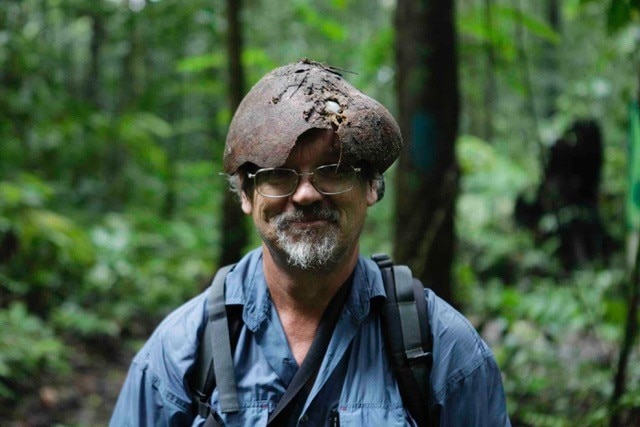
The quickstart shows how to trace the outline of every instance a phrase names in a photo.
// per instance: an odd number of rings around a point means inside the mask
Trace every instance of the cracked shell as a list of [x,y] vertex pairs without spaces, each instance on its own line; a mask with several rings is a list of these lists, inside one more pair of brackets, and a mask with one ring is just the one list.
[[235,113],[227,137],[223,160],[225,172],[233,175],[244,163],[252,163],[261,167],[277,167],[284,164],[290,152],[301,135],[311,129],[333,129],[340,145],[341,157],[346,162],[355,163],[363,161],[372,165],[382,174],[398,156],[402,146],[402,138],[398,124],[386,108],[378,102],[365,95],[343,79],[338,70],[323,64],[304,59],[298,62],[275,69],[263,77],[250,91],[243,100]]

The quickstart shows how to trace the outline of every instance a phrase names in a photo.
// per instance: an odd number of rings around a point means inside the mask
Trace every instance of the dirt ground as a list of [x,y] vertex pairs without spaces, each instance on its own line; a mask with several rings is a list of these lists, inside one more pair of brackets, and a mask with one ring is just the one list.
[[108,426],[109,419],[132,357],[133,351],[115,351],[111,354],[95,354],[77,345],[73,350],[73,354],[71,358],[72,374],[62,377],[51,376],[35,379],[33,384],[25,385],[25,396],[8,407],[1,408],[0,425],[14,427],[77,426]]

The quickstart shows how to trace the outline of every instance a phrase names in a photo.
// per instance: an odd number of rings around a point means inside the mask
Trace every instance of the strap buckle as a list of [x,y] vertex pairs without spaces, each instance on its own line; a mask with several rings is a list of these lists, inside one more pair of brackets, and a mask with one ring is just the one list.
[[379,267],[380,269],[389,267],[393,267],[393,262],[391,258],[386,254],[382,253],[378,253],[371,256],[371,257],[376,263]]
[[208,397],[204,394],[198,390],[195,391],[197,406],[197,411],[199,416],[205,419],[208,417],[212,410],[210,405],[208,401]]
[[414,367],[422,364],[426,365],[430,367],[432,363],[432,352],[417,352],[413,354],[406,354],[407,362],[410,367]]

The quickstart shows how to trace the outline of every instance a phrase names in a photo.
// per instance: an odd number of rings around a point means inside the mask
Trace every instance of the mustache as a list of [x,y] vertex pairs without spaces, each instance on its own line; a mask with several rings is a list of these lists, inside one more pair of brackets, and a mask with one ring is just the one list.
[[339,218],[338,212],[328,207],[324,207],[319,205],[311,205],[313,206],[298,208],[291,212],[284,212],[276,216],[275,220],[275,224],[279,229],[283,229],[292,223],[313,220],[326,220],[332,222],[338,222]]

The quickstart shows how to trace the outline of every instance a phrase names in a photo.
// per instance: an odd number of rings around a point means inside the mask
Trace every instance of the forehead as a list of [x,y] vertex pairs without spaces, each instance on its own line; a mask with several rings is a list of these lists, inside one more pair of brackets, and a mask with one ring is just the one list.
[[290,152],[283,166],[291,167],[309,165],[313,166],[333,162],[338,162],[340,159],[340,144],[334,132],[330,130],[326,130],[314,129],[315,130],[304,133],[298,140],[296,144]]

